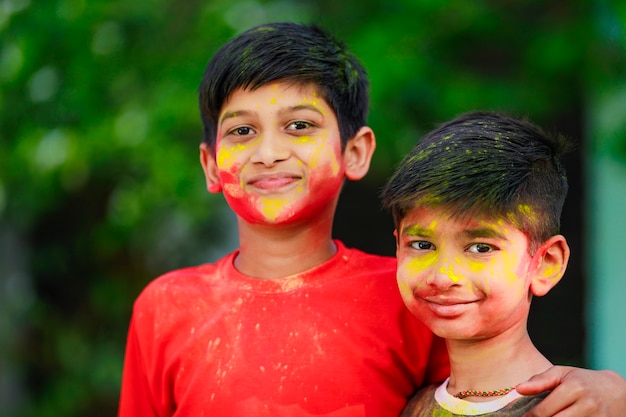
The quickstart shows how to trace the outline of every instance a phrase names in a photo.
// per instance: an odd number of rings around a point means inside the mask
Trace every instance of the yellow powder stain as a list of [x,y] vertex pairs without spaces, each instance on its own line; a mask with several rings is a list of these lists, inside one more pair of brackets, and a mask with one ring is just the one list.
[[301,288],[304,284],[304,280],[300,277],[295,277],[288,279],[284,280],[281,284],[281,287],[283,291],[289,291]]
[[466,401],[451,403],[444,401],[442,405],[446,410],[450,410],[452,413],[460,415],[474,415],[479,412],[480,412],[479,403],[474,403]]
[[555,266],[548,266],[550,267],[546,267],[542,272],[542,275],[545,277],[549,277],[554,275],[558,273],[559,268]]
[[481,262],[469,261],[469,267],[471,272],[475,273],[484,272],[484,269],[485,271],[487,265],[485,263]]
[[[270,220],[274,220],[283,212],[285,207],[289,204],[289,201],[283,198],[275,199],[274,198],[260,197],[257,203],[257,208],[266,218]],[[302,185],[300,185],[294,190],[300,193],[304,190]]]
[[[398,281],[398,287],[400,292],[403,297],[409,297],[412,295],[412,291],[407,281],[401,280],[403,281]],[[345,325],[347,328],[347,323]]]
[[536,214],[532,207],[530,205],[524,204],[519,204],[517,208],[518,212],[525,216],[531,221],[536,221]]
[[464,278],[464,277],[455,273],[453,268],[452,265],[447,265],[449,266],[444,266],[439,269],[440,273],[446,275],[452,282],[456,283],[460,282],[460,280]]
[[246,146],[243,144],[238,144],[228,147],[220,147],[217,153],[216,158],[218,166],[222,169],[227,169],[231,167],[235,162],[235,154],[246,150]]
[[303,102],[302,102],[298,104],[302,105],[303,103],[305,103],[309,104],[322,113],[322,115],[326,116],[329,114],[328,113],[321,104],[318,97],[316,93],[315,92],[311,94],[314,98],[313,99],[306,97],[303,98]]
[[428,268],[434,263],[438,260],[439,256],[436,252],[432,251],[425,254],[419,257],[412,258],[411,260],[403,264],[404,269],[408,275],[416,275],[420,274]]
[[261,212],[267,219],[274,220],[278,217],[280,213],[286,202],[282,199],[271,199],[263,197],[259,199],[258,208]]
[[537,215],[535,211],[530,205],[524,204],[519,204],[516,209],[516,213],[507,213],[506,216],[510,223],[515,225],[519,225],[518,215],[522,215],[530,221],[536,221]]
[[315,143],[315,139],[310,137],[311,136],[302,136],[295,139],[296,144],[297,143]]
[[512,286],[512,288],[519,288],[520,292],[525,290],[522,286],[518,285],[518,281],[524,277],[526,273],[525,271],[520,271],[517,257],[509,254],[505,251],[504,266],[504,270],[502,278]]

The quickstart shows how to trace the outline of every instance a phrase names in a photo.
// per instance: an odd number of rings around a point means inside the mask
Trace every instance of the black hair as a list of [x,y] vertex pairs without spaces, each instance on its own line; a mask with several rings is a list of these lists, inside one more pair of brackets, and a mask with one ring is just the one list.
[[426,134],[403,160],[389,180],[382,193],[383,206],[391,210],[397,227],[409,210],[417,206],[450,207],[452,217],[466,217],[479,214],[506,219],[528,235],[530,243],[529,251],[534,252],[538,245],[559,232],[561,213],[568,187],[562,156],[570,147],[562,135],[549,135],[529,121],[494,112],[473,112],[461,115]]
[[245,31],[222,46],[213,57],[205,70],[199,90],[199,106],[204,129],[204,141],[214,149],[220,112],[224,103],[235,90],[240,88],[253,90],[273,81],[281,81],[297,84],[314,84],[319,92],[336,114],[343,146],[366,122],[369,104],[367,75],[365,70],[357,58],[346,49],[345,45],[317,26],[284,22],[260,25]]

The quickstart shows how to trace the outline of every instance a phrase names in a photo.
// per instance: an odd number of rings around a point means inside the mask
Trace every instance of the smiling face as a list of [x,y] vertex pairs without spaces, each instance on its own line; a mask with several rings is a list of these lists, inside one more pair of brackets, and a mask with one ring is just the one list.
[[249,223],[270,224],[282,224],[305,219],[311,216],[327,213],[332,216],[345,173],[345,162],[342,154],[339,128],[335,114],[325,100],[321,98],[314,87],[274,82],[252,90],[236,90],[224,104],[219,121],[214,164],[205,153],[202,157],[209,188],[221,187],[229,204],[238,215]]
[[530,305],[530,291],[539,253],[533,257],[528,253],[528,239],[524,233],[509,223],[480,217],[467,220],[460,220],[447,216],[445,209],[420,207],[410,211],[400,224],[397,231],[398,285],[407,307],[439,336],[450,339],[481,340],[495,336],[513,328],[525,329]]

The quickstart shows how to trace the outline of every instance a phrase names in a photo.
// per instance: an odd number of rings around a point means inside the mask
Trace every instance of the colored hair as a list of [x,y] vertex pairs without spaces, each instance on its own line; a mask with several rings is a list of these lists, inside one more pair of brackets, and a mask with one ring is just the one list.
[[277,81],[303,85],[314,84],[321,95],[336,114],[343,146],[366,123],[369,102],[367,73],[356,57],[347,50],[345,45],[317,26],[285,22],[260,25],[240,34],[221,47],[213,57],[205,70],[199,90],[199,106],[204,129],[204,141],[214,149],[218,129],[219,117],[223,104],[236,89],[254,90],[270,82]]
[[451,217],[467,217],[480,214],[509,221],[528,236],[530,244],[529,250],[532,254],[539,245],[550,237],[559,233],[561,213],[568,187],[566,175],[561,159],[569,147],[564,137],[557,135],[549,135],[528,121],[493,112],[474,112],[461,115],[425,135],[399,165],[382,192],[383,206],[391,211],[397,227],[411,208],[420,206],[449,208]]

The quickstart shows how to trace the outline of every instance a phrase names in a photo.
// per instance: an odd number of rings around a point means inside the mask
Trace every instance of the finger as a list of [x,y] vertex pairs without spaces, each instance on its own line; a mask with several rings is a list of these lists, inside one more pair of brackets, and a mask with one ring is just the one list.
[[539,393],[556,389],[556,388],[573,368],[561,366],[554,366],[541,373],[533,376],[527,381],[516,386],[516,390],[523,395],[535,395]]

